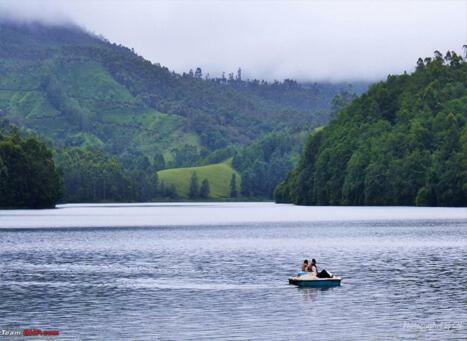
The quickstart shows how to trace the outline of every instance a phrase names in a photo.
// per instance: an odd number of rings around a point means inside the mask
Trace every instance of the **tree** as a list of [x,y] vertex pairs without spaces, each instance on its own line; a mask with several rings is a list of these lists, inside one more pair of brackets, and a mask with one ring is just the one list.
[[154,156],[153,163],[153,169],[154,171],[158,171],[165,168],[166,166],[166,165],[165,159],[162,153],[156,152]]
[[236,80],[240,82],[242,81],[242,69],[240,68],[238,68],[237,73]]
[[236,175],[237,174],[233,173],[231,178],[230,185],[230,197],[235,198],[238,196],[237,185],[236,179]]
[[189,191],[189,198],[194,199],[198,197],[200,193],[199,184],[196,172],[193,172],[190,180]]
[[202,182],[199,195],[201,198],[206,199],[209,197],[210,189],[210,187],[208,179],[204,179]]
[[172,184],[165,184],[165,182],[163,181],[159,181],[158,184],[158,197],[163,198],[177,199],[178,197],[178,195],[175,186]]
[[352,102],[356,97],[356,95],[352,93],[346,92],[348,91],[344,91],[334,97],[331,102],[331,117],[335,117],[339,111],[341,111],[344,107]]
[[197,67],[194,74],[194,78],[198,79],[202,79],[202,69],[199,67]]
[[178,197],[178,193],[177,193],[175,185],[171,184],[167,186],[166,187],[166,197],[173,199],[177,199]]

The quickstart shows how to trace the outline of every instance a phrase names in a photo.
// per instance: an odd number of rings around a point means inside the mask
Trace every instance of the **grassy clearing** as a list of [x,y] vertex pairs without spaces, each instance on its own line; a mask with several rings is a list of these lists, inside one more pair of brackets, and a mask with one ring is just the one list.
[[236,174],[237,182],[237,192],[240,193],[240,186],[241,178],[239,173],[232,168],[232,160],[231,158],[221,163],[213,164],[197,167],[181,168],[167,169],[158,172],[159,179],[165,183],[173,185],[176,187],[177,193],[181,198],[187,198],[188,196],[190,180],[193,172],[196,172],[200,184],[204,179],[208,179],[210,186],[210,193],[209,197],[214,199],[221,198],[226,198],[230,197],[230,183],[232,174]]

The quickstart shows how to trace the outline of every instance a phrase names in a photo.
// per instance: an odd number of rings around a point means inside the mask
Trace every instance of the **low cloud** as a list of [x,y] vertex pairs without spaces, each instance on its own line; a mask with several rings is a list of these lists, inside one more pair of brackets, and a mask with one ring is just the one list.
[[76,23],[115,42],[134,48],[141,56],[180,72],[199,66],[212,75],[219,75],[222,71],[233,72],[240,66],[248,78],[278,79],[291,78],[310,81],[372,80],[384,78],[388,74],[412,70],[418,57],[430,56],[436,50],[455,50],[460,52],[462,45],[467,43],[467,2],[463,1],[258,1],[109,1],[62,1],[44,0],[16,1],[0,0],[0,16],[18,19],[24,21],[39,20],[51,24]]

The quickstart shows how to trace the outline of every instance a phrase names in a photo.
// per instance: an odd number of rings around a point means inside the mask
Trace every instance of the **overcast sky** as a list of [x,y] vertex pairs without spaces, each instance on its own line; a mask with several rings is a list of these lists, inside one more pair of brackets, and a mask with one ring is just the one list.
[[36,19],[56,23],[70,20],[114,42],[133,47],[138,54],[178,72],[201,66],[204,71],[218,76],[222,71],[231,72],[241,66],[247,76],[253,78],[277,79],[292,78],[303,80],[371,80],[384,78],[390,73],[399,73],[412,70],[418,57],[430,56],[436,48],[444,53],[447,49],[461,52],[462,45],[467,43],[467,0],[411,1],[339,1],[335,0],[319,1],[246,1],[225,1],[221,0],[198,1],[88,0],[0,0],[0,15],[20,17],[24,20]]

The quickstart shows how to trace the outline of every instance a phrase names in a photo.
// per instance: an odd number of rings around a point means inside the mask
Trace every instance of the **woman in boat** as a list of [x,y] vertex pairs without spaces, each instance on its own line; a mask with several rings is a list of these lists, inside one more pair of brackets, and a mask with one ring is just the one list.
[[307,267],[307,271],[310,272],[315,272],[317,275],[318,271],[316,264],[316,260],[314,259],[312,259],[311,264]]
[[303,272],[307,272],[308,270],[308,268],[309,264],[307,259],[305,259],[302,265],[301,270]]
[[314,267],[315,274],[316,273],[317,278],[331,278],[334,276],[327,271],[328,270],[322,269],[322,270],[318,272],[318,270],[315,259],[312,259],[310,266],[308,271],[312,272]]

